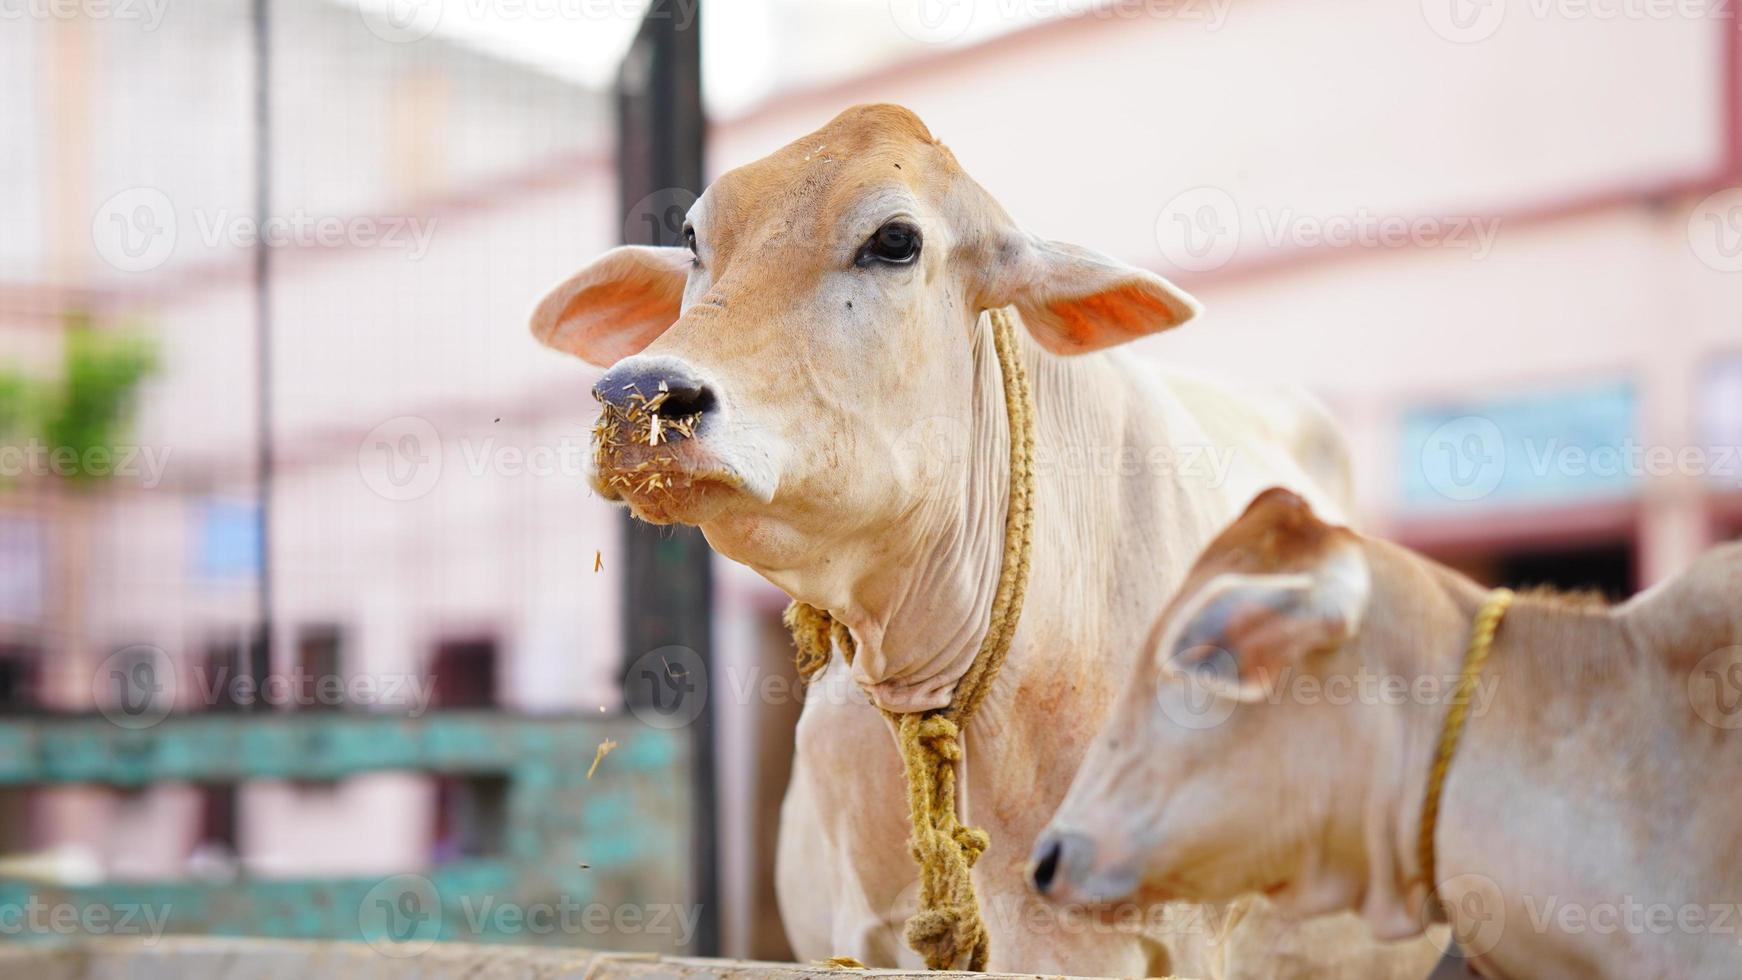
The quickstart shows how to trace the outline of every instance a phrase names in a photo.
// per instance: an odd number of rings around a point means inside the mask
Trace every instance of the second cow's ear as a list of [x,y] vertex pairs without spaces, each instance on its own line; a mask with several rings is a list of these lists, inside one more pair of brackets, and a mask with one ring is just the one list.
[[1263,700],[1287,669],[1312,652],[1334,649],[1357,632],[1371,591],[1367,565],[1358,553],[1345,552],[1313,573],[1253,575],[1227,574],[1211,580],[1184,611],[1188,617],[1160,655],[1164,672],[1199,682],[1216,694],[1248,702]]
[[982,302],[986,307],[1015,306],[1032,335],[1051,352],[1068,355],[1099,350],[1181,325],[1202,311],[1196,299],[1158,275],[1073,245],[1048,241],[1014,232],[999,245]]
[[544,344],[571,353],[596,366],[608,366],[645,348],[678,318],[692,257],[686,248],[623,246],[609,251],[554,288],[539,304],[532,315],[531,331]]

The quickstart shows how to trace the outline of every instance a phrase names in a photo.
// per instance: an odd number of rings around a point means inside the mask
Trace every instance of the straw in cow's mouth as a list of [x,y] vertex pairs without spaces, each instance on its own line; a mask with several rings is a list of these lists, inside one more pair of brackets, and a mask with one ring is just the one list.
[[[602,409],[593,431],[595,469],[612,489],[643,495],[671,488],[670,472],[679,466],[678,454],[668,447],[674,442],[693,437],[702,416],[701,412],[678,416],[661,415],[658,410],[670,396],[667,384],[662,381],[657,392],[650,398],[631,388],[631,395],[621,405],[602,401]],[[632,451],[637,458],[632,462],[624,458]]]

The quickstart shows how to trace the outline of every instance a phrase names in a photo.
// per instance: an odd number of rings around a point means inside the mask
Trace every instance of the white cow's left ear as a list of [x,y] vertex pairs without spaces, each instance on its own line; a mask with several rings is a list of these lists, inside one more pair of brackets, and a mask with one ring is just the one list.
[[1181,325],[1202,311],[1198,301],[1160,276],[1076,246],[1016,234],[1005,240],[983,300],[985,307],[1015,306],[1035,339],[1051,352],[1068,355],[1098,350]]

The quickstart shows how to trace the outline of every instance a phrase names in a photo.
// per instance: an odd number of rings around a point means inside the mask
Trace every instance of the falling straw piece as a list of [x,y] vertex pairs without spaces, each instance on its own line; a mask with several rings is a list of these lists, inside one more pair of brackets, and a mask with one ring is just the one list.
[[606,739],[598,745],[594,759],[587,773],[586,779],[590,780],[600,763],[607,754],[619,746],[615,740]]
[[595,556],[594,570],[596,574],[602,570],[602,551],[596,549]]

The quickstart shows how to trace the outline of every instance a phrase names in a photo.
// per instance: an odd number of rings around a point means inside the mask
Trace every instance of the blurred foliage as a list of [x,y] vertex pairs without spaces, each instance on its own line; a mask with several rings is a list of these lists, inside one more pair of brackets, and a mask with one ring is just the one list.
[[59,377],[39,378],[11,369],[0,368],[0,439],[9,442],[35,440],[52,453],[69,449],[77,462],[66,476],[76,484],[90,484],[109,474],[108,468],[86,469],[93,449],[100,449],[110,459],[131,424],[137,387],[156,367],[155,347],[147,338],[125,330],[98,329],[85,314],[74,314],[66,324],[62,363]]

